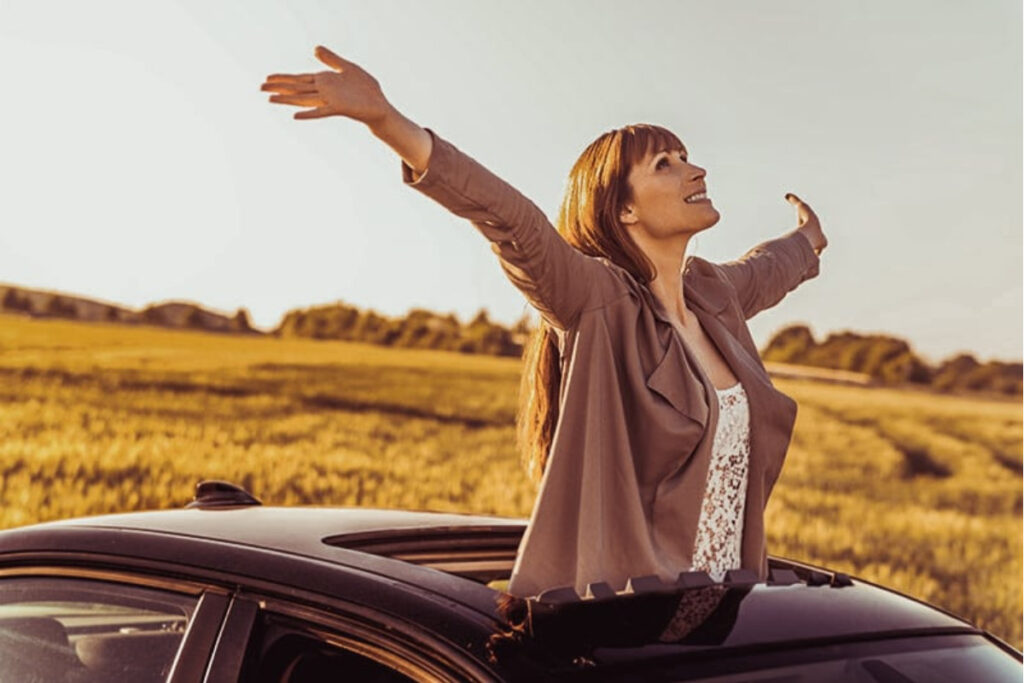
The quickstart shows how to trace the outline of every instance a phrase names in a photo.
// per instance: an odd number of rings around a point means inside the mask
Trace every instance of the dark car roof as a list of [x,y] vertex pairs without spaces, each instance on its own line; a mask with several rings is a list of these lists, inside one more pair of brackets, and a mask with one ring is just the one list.
[[[67,520],[0,532],[0,564],[10,553],[25,550],[61,552],[102,552],[117,556],[141,555],[156,562],[187,558],[189,564],[217,569],[245,565],[244,572],[255,577],[268,568],[246,557],[264,552],[284,556],[318,567],[318,571],[356,570],[440,596],[490,618],[496,617],[495,599],[500,595],[479,578],[465,578],[480,568],[459,575],[458,567],[498,561],[507,577],[527,520],[483,515],[360,508],[276,508],[255,505],[214,509],[192,509],[120,514]],[[567,653],[598,648],[614,661],[649,657],[653,649],[685,652],[712,647],[742,647],[759,644],[918,633],[963,631],[974,627],[952,615],[861,580],[841,581],[815,567],[770,557],[771,568],[790,571],[788,585],[743,582],[698,588],[646,585],[638,579],[631,592],[600,599],[531,600],[531,632],[555,651]],[[706,626],[685,632],[672,644],[659,641],[675,610],[693,603],[696,595],[713,600]],[[267,580],[290,581],[307,588],[311,581],[282,570]],[[458,556],[451,571],[445,571],[444,547],[475,554]],[[343,584],[319,580],[317,590],[327,594]],[[162,547],[173,541],[179,545],[170,551]]]
[[[239,573],[256,578],[270,570],[254,557],[258,554],[289,558],[296,569],[315,561],[323,568],[354,569],[373,575],[396,580],[455,600],[483,614],[493,616],[494,592],[483,584],[432,568],[430,563],[408,563],[384,554],[346,548],[348,539],[356,546],[366,546],[368,538],[377,541],[401,534],[416,541],[431,531],[443,538],[467,529],[478,535],[494,533],[513,553],[526,520],[426,511],[414,511],[345,507],[267,507],[255,505],[205,509],[199,508],[102,515],[49,522],[0,532],[0,561],[9,549],[107,554],[157,562],[174,562],[214,571]],[[292,582],[295,587],[309,587],[311,582],[300,572],[273,579]],[[245,554],[253,555],[253,561],[244,562]],[[168,550],[173,539],[176,550]]]
[[82,526],[140,530],[170,534],[194,536],[259,547],[335,561],[338,557],[337,549],[344,546],[345,538],[382,538],[400,531],[452,530],[468,527],[481,530],[495,528],[524,529],[528,520],[521,519],[431,511],[420,511],[351,507],[285,507],[239,506],[230,508],[208,509],[199,508],[118,514],[79,518],[49,523],[54,526]]

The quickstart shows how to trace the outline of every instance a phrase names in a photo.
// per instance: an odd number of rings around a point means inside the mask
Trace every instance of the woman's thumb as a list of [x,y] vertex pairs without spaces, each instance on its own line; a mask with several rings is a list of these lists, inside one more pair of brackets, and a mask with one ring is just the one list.
[[325,47],[318,44],[315,49],[315,56],[325,64],[337,70],[340,70],[349,64],[342,58]]

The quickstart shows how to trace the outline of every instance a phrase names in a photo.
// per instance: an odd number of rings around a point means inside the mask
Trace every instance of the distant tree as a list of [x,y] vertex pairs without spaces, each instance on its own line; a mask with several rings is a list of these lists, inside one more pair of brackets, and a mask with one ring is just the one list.
[[190,308],[184,320],[184,326],[191,329],[207,329],[206,318],[201,309],[197,307],[190,307]]
[[7,289],[4,295],[3,299],[0,304],[4,310],[27,312],[31,310],[31,303],[28,296],[19,290],[13,287]]
[[314,332],[313,315],[306,311],[296,311],[292,329],[295,336],[304,337],[314,337]]
[[907,376],[907,381],[918,384],[930,385],[933,377],[933,369],[927,364],[915,355],[913,358],[911,367]]
[[395,345],[402,333],[402,321],[389,319],[372,311],[368,311],[363,314],[357,323],[354,333],[354,339],[363,342],[391,346]]
[[291,337],[298,336],[295,329],[298,319],[302,314],[301,311],[292,310],[287,312],[273,331],[272,334],[279,337]]
[[775,362],[801,364],[806,363],[807,351],[815,346],[814,338],[809,328],[805,325],[793,325],[781,330],[771,339],[761,352],[761,356],[765,360]]
[[431,348],[430,342],[436,342],[436,335],[431,325],[431,317],[411,314],[400,322],[400,332],[394,343],[395,346],[410,348]]
[[248,311],[244,308],[239,308],[230,321],[230,330],[236,332],[251,332],[253,329],[250,323],[250,319]]
[[932,384],[933,388],[943,391],[953,391],[963,388],[963,379],[976,369],[980,365],[972,354],[959,354],[941,363],[933,375]]
[[1000,363],[1002,370],[993,389],[994,390],[1007,395],[1021,395],[1024,391],[1024,365],[1021,363]]
[[355,307],[344,304],[340,303],[335,307],[338,332],[340,338],[349,339],[353,329],[359,320],[360,314],[360,310]]
[[998,361],[990,361],[983,364],[978,364],[972,367],[968,367],[968,363],[964,362],[960,366],[963,370],[952,383],[952,388],[976,391],[996,392],[1011,395],[1021,393],[1022,380],[1021,363],[1006,363]]
[[48,298],[43,308],[44,315],[63,318],[73,318],[77,317],[77,309],[73,302],[61,296],[53,295]]
[[143,310],[140,315],[142,321],[148,324],[155,325],[166,326],[167,322],[162,308],[152,305]]
[[387,319],[372,311],[364,311],[357,319],[352,329],[352,339],[370,343],[379,343],[386,335],[386,329]]
[[469,323],[467,327],[482,326],[490,325],[490,321],[487,312],[485,308],[481,308]]
[[473,320],[464,332],[464,339],[459,350],[467,352],[509,356],[521,355],[522,346],[514,341],[511,332],[500,325],[489,322],[485,312],[481,311]]
[[883,383],[889,385],[898,385],[907,382],[913,368],[914,362],[913,354],[906,350],[894,356],[889,357],[884,363],[878,366],[872,374]]

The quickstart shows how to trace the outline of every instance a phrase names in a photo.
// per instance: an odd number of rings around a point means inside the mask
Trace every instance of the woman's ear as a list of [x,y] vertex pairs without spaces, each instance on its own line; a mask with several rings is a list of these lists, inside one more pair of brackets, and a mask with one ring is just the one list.
[[619,221],[624,225],[630,225],[636,223],[638,219],[632,204],[625,204],[619,212]]

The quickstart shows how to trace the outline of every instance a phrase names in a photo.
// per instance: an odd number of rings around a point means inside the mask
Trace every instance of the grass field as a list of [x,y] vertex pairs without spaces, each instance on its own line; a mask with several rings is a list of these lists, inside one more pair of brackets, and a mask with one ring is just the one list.
[[[238,480],[267,503],[380,506],[529,516],[536,491],[521,471],[513,447],[513,425],[520,361],[443,352],[396,350],[358,344],[233,337],[0,315],[0,528],[83,514],[184,505],[199,478]],[[822,564],[901,590],[953,611],[1022,648],[1022,403],[937,396],[921,392],[863,388],[779,379],[775,384],[801,405],[792,445],[766,514],[770,554]]]

